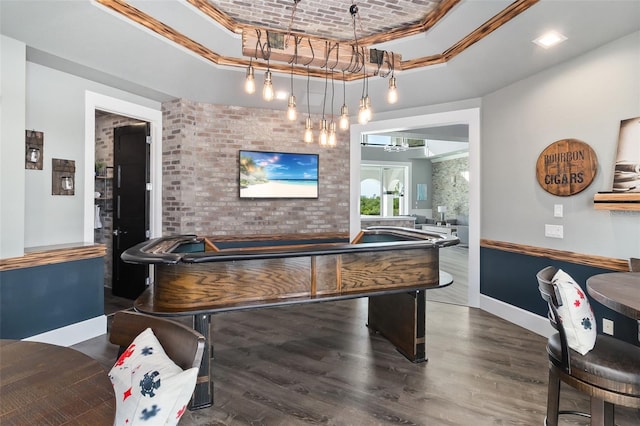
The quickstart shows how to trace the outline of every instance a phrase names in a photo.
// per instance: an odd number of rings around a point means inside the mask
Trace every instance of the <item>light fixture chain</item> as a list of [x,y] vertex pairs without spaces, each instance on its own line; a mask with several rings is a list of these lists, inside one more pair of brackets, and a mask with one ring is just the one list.
[[294,91],[293,84],[293,79],[294,69],[294,65],[292,62],[291,67],[291,95],[293,95],[293,89]]
[[323,121],[325,118],[325,109],[326,97],[328,78],[328,68],[325,68],[325,80],[324,95],[323,99],[322,116]]
[[[256,57],[258,49],[260,51],[263,59],[265,60],[269,60],[271,52],[271,48],[267,29],[266,34],[266,43],[261,43],[261,35],[262,33],[260,29],[256,29],[256,34],[257,38],[256,45]],[[266,44],[266,49],[264,48]]]
[[285,40],[285,48],[289,47],[288,46],[289,39],[291,35],[294,19],[295,14],[297,9],[297,6],[300,1],[301,0],[293,0],[294,4],[291,15],[287,33],[287,36]]
[[309,98],[310,90],[310,74],[309,65],[307,65],[307,102],[308,118],[310,118],[310,102]]
[[334,87],[334,72],[332,68],[331,72],[332,80],[331,78],[332,83],[331,90],[332,90],[331,103],[331,120],[333,123],[334,109],[334,96],[335,92]]

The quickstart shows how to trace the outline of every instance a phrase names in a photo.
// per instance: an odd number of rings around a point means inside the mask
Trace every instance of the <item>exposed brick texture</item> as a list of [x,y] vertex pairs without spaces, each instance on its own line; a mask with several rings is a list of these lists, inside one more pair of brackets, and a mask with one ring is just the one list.
[[366,220],[361,220],[361,228],[364,229],[368,227],[375,226],[393,226],[413,228],[415,227],[415,219],[397,219],[391,220],[387,219],[375,220],[370,219]]
[[468,157],[464,157],[451,160],[433,163],[432,176],[433,199],[432,210],[434,215],[433,219],[440,220],[440,215],[437,211],[437,205],[445,205],[448,209],[445,215],[446,219],[455,219],[461,217],[468,218],[469,212],[469,182],[462,176],[465,171],[468,177],[469,170]]
[[[163,231],[165,235],[179,234],[216,235],[268,235],[288,233],[349,232],[349,152],[348,133],[339,131],[337,148],[321,148],[317,143],[305,144],[302,140],[305,116],[292,123],[287,120],[283,111],[205,104],[182,99],[163,104]],[[251,200],[239,198],[239,153],[240,149],[284,152],[319,153],[319,199],[287,199]],[[317,125],[319,117],[311,116]]]
[[[356,2],[359,10],[356,26],[358,37],[381,33],[396,28],[419,22],[443,0],[426,1],[422,0],[369,0]],[[346,40],[353,40],[353,23],[349,9],[352,2],[341,0],[304,0],[297,5],[291,29],[296,32]],[[260,27],[267,27],[287,31],[291,22],[291,16],[294,4],[293,0],[256,0],[249,2],[242,0],[209,0],[215,7],[224,12],[238,22],[251,24]]]

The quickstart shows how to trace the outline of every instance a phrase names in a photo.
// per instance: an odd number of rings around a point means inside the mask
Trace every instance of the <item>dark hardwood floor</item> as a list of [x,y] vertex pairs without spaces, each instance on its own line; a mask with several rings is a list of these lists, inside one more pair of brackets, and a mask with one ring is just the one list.
[[121,297],[115,296],[112,294],[112,290],[108,287],[104,287],[104,314],[108,316],[120,310],[128,309],[133,307],[133,300]]
[[[548,369],[544,338],[478,309],[428,301],[427,338],[428,362],[419,364],[410,363],[382,337],[370,334],[365,326],[367,313],[366,299],[346,301],[313,304],[218,314],[213,317],[214,358],[213,362],[215,403],[213,407],[185,414],[180,425],[291,425],[314,424],[341,425],[543,425],[546,402]],[[116,348],[107,343],[106,335],[73,346],[99,360],[108,370],[115,360]],[[588,398],[563,385],[561,409],[588,409]],[[640,411],[618,407],[618,426],[640,425]],[[565,418],[560,425],[584,425],[589,423],[581,418]]]

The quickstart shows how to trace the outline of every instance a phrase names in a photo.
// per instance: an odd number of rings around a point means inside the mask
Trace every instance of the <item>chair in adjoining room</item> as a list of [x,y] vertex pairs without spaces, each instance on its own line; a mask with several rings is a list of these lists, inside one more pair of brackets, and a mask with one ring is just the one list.
[[[566,333],[575,333],[568,328],[574,326],[568,318],[566,308],[572,305],[571,300],[563,300],[562,294],[567,294],[554,279],[558,270],[550,265],[537,273],[540,295],[548,303],[549,311],[548,317],[552,325],[558,332],[548,338],[547,351],[549,359],[549,377],[546,425],[557,426],[559,414],[570,414],[591,417],[591,425],[614,426],[615,404],[640,409],[640,348],[613,337],[600,334],[593,336],[592,349],[587,349],[584,355],[569,347]],[[559,411],[561,381],[590,396],[590,414],[573,411]],[[591,310],[585,297],[576,284],[576,291],[584,301],[584,308]],[[559,308],[565,317],[558,313]]]

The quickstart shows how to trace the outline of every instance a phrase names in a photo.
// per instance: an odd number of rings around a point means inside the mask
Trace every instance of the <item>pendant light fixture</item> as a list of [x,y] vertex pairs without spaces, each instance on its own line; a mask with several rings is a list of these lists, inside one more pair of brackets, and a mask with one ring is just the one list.
[[322,115],[322,119],[320,123],[319,145],[326,146],[328,142],[328,130],[327,121],[325,118],[326,95],[327,91],[328,75],[328,70],[329,69],[325,68],[325,83],[323,100]]
[[292,61],[291,68],[291,90],[288,102],[287,116],[288,120],[293,121],[297,120],[296,102],[296,98],[293,93],[293,69],[294,65]]
[[305,122],[304,142],[307,143],[312,143],[313,141],[313,125],[310,116],[308,116]]
[[[397,81],[395,75],[395,68],[402,69],[401,56],[388,51],[372,48],[366,44],[361,45],[358,39],[358,27],[363,28],[356,0],[352,0],[348,10],[352,18],[353,42],[338,41],[306,35],[294,31],[294,20],[297,9],[302,0],[281,0],[292,2],[291,15],[287,31],[248,28],[242,30],[243,44],[243,53],[251,58],[246,70],[245,90],[248,94],[256,91],[255,70],[252,62],[253,58],[262,61],[257,65],[261,69],[266,69],[262,91],[263,100],[269,102],[276,98],[270,65],[271,48],[278,48],[278,54],[273,58],[278,62],[287,62],[290,66],[290,90],[286,112],[287,120],[294,122],[299,119],[294,91],[294,74],[302,74],[302,67],[307,67],[307,116],[304,120],[305,124],[303,140],[308,144],[316,140],[323,146],[334,146],[337,142],[336,130],[345,131],[349,129],[350,123],[349,111],[346,101],[346,72],[350,73],[350,79],[363,80],[362,95],[360,99],[357,114],[351,109],[360,124],[367,124],[372,118],[372,101],[368,91],[369,77],[389,78],[387,100],[391,105],[398,101]],[[322,108],[322,117],[318,124],[319,138],[315,139],[314,126],[310,113],[310,66],[314,67],[314,75],[321,78],[320,70],[325,69],[325,84]],[[335,71],[337,66],[342,73],[343,93],[343,101],[338,115],[334,115],[335,87]],[[329,72],[331,72],[331,116],[327,118],[328,109],[326,108]],[[323,62],[316,58],[316,52],[324,52]],[[275,72],[285,71],[287,67],[276,66]],[[286,93],[276,99],[281,100],[287,99]],[[397,64],[394,56],[398,56]]]
[[305,143],[313,143],[313,126],[312,121],[310,115],[310,110],[309,97],[310,93],[309,88],[309,83],[310,79],[309,72],[309,67],[307,64],[307,109],[308,115],[305,121],[305,130],[303,139]]
[[365,101],[365,124],[369,122],[370,121],[372,117],[372,113],[371,100],[368,93],[368,77],[365,77],[366,89],[366,94],[364,99]]
[[393,75],[390,77],[389,84],[389,89],[387,95],[387,99],[390,104],[394,104],[397,102],[398,98],[397,87],[396,79]]
[[249,94],[253,94],[255,91],[255,81],[254,68],[252,65],[252,59],[251,57],[249,66],[248,66],[246,71],[245,86],[245,92]]
[[270,70],[269,61],[267,61],[267,70],[265,74],[265,78],[263,88],[263,99],[268,102],[272,101],[274,97],[274,93],[272,81],[272,74]]
[[349,117],[348,108],[346,104],[346,87],[345,70],[342,71],[343,77],[343,104],[341,108],[341,113],[339,121],[339,128],[342,130],[347,130],[349,127]]
[[391,76],[389,82],[389,87],[387,95],[387,100],[389,104],[394,104],[398,101],[397,84],[394,74],[393,61],[394,63],[394,54],[395,53],[391,52],[392,59],[391,62]]
[[287,118],[291,121],[295,121],[297,118],[296,103],[296,99],[294,95],[293,94],[289,97],[287,113]]
[[324,117],[321,121],[320,127],[319,144],[322,146],[326,146],[328,143],[328,128],[327,121]]
[[366,114],[365,105],[365,101],[364,97],[362,97],[359,102],[358,123],[361,124],[367,124]]
[[367,86],[367,82],[368,80],[366,76],[366,70],[365,72],[365,76],[363,80],[363,85],[362,96],[359,103],[358,122],[363,125],[368,123],[371,117],[370,104],[370,99],[368,95],[368,88],[365,96],[365,89]]
[[334,147],[336,144],[336,124],[334,121],[334,110],[333,106],[334,102],[334,72],[332,68],[331,72],[332,80],[331,78],[332,84],[331,89],[332,93],[331,98],[331,119],[329,123],[328,136],[328,140],[327,142],[330,147]]
[[363,85],[362,96],[359,102],[358,120],[359,124],[367,124],[370,116],[369,111],[370,100],[368,97],[368,87],[365,98],[365,89],[367,85],[366,63],[364,51],[363,49],[361,54],[358,45],[356,26],[356,18],[358,15],[358,7],[355,3],[351,5],[349,10],[352,17],[353,30],[354,34],[354,42],[357,58],[362,60],[363,80]]

